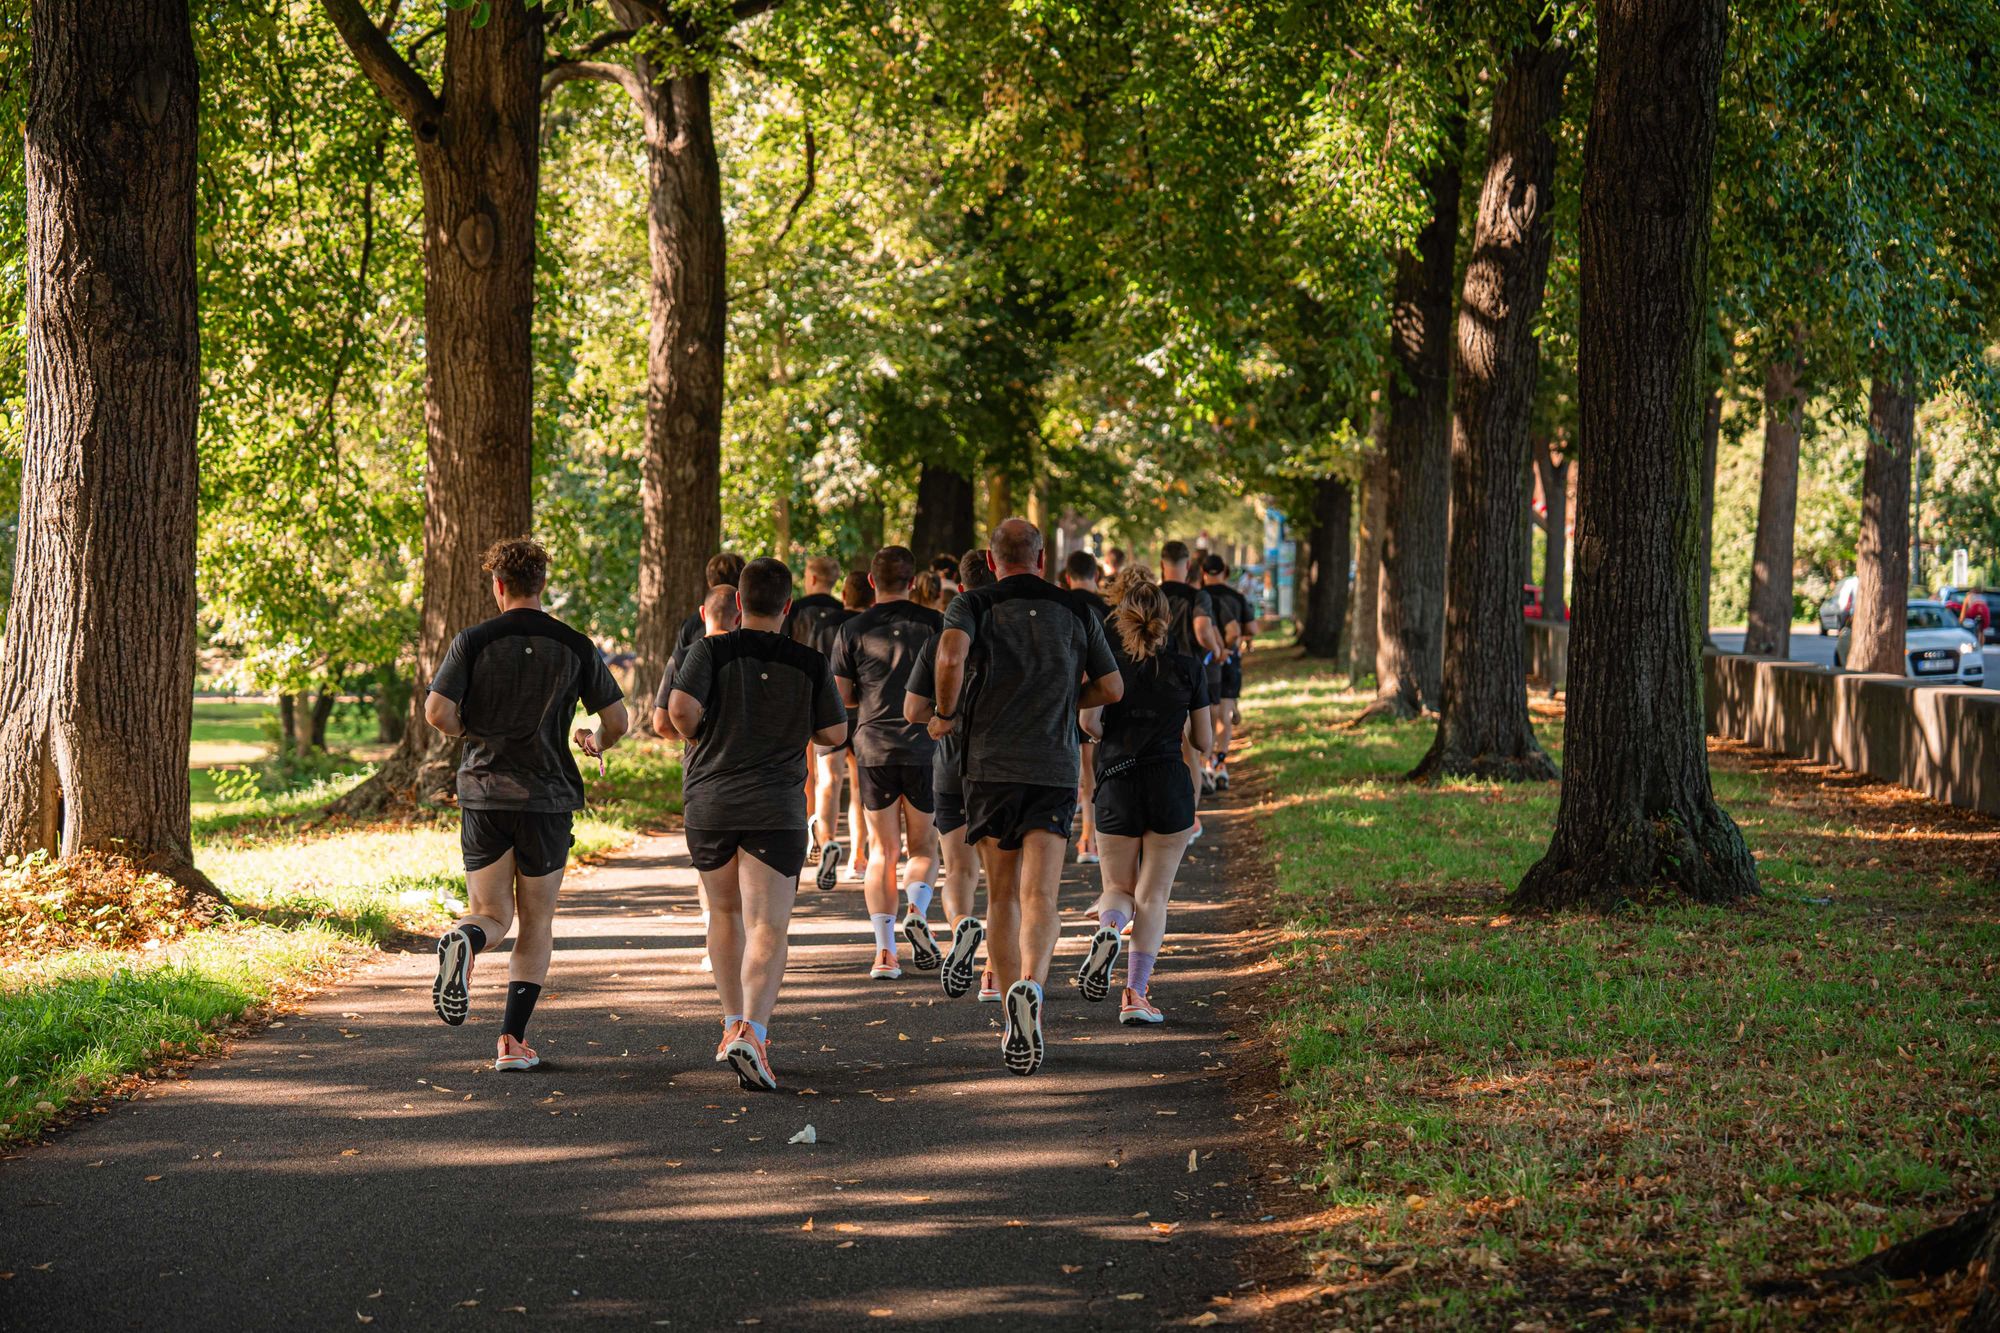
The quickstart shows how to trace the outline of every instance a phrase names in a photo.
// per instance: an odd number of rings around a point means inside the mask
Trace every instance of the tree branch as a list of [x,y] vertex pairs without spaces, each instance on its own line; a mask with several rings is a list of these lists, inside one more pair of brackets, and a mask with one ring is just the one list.
[[598,34],[590,39],[574,54],[552,58],[547,62],[546,71],[552,71],[564,64],[587,60],[627,41],[637,35],[637,29],[612,29]]
[[366,76],[420,140],[428,142],[435,138],[443,107],[429,85],[396,50],[368,16],[359,0],[321,0],[322,7]]
[[546,72],[542,85],[541,96],[545,99],[556,89],[568,82],[580,79],[588,79],[617,83],[643,108],[645,93],[644,84],[637,72],[630,67],[613,62],[591,61],[569,61],[556,66]]
[[816,141],[811,122],[807,120],[804,126],[805,178],[801,191],[791,204],[783,226],[773,242],[774,247],[785,240],[793,226],[801,209],[813,193],[816,182]]
[[778,8],[783,0],[734,0],[731,6],[732,21],[739,22]]

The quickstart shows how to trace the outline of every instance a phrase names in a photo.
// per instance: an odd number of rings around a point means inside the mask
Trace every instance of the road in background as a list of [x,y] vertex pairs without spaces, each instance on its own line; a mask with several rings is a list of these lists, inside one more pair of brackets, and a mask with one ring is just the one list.
[[[1837,637],[1819,634],[1816,627],[1809,626],[1805,628],[1793,627],[1790,646],[1790,660],[1826,666],[1832,666]],[[1717,646],[1725,652],[1739,653],[1743,650],[1744,632],[1741,628],[1712,630],[1711,635]],[[2000,648],[1988,646],[1983,653],[1986,680],[1991,683],[2000,669]]]

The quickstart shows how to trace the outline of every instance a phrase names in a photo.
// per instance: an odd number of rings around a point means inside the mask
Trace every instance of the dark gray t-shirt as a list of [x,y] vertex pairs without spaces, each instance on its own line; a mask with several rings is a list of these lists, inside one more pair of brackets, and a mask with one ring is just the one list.
[[925,728],[913,726],[903,719],[904,694],[918,651],[942,630],[942,618],[937,612],[907,600],[880,603],[846,621],[838,631],[831,660],[834,676],[854,683],[859,702],[853,719],[856,762],[862,766],[923,765],[933,762],[935,747]]
[[585,805],[583,783],[569,747],[569,733],[579,700],[590,713],[598,713],[623,697],[600,653],[586,636],[542,611],[521,609],[504,613],[461,632],[452,642],[429,689],[458,704],[466,735],[456,784],[461,808],[556,813],[580,810]]
[[967,671],[977,673],[981,684],[973,708],[958,713],[966,744],[966,776],[969,781],[1073,787],[1079,776],[1077,701],[1083,678],[1098,679],[1118,669],[1103,631],[1102,604],[1097,598],[1068,592],[1032,574],[1012,575],[992,585],[959,594],[946,613],[944,629],[960,629],[972,639]]
[[1195,658],[1199,663],[1209,651],[1195,637],[1194,622],[1197,617],[1205,617],[1216,624],[1214,606],[1206,590],[1180,581],[1165,581],[1157,585],[1169,604],[1170,621],[1167,643],[1170,651]]
[[[1241,632],[1254,628],[1254,621],[1250,614],[1247,598],[1235,586],[1224,584],[1204,585],[1203,590],[1209,597],[1215,612],[1217,632],[1226,638],[1225,625],[1236,624]],[[1240,648],[1233,656],[1240,656]]]
[[698,735],[689,743],[684,762],[684,817],[689,828],[732,832],[804,829],[806,822],[807,743],[815,732],[841,723],[847,718],[825,657],[779,633],[741,628],[728,634],[699,639],[686,651],[673,687],[703,702],[705,711]]
[[[962,790],[962,738],[956,730],[936,742],[933,766],[933,789],[938,792],[957,793]],[[929,700],[935,707],[935,657],[938,639],[934,636],[927,640],[916,655],[906,685],[906,694]],[[964,710],[977,684],[968,672],[960,688],[960,709]]]
[[795,600],[783,623],[783,633],[799,642],[815,648],[824,655],[831,656],[833,634],[841,623],[855,613],[846,610],[839,597],[821,593],[808,595]]

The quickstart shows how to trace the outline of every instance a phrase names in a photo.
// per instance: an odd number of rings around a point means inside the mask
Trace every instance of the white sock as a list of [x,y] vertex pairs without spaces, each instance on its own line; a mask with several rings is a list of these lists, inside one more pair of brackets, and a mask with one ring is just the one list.
[[921,882],[909,886],[907,890],[908,898],[911,906],[919,916],[927,917],[929,908],[933,900],[934,890],[930,884]]
[[878,949],[892,951],[895,947],[895,916],[887,914],[871,914],[870,919]]

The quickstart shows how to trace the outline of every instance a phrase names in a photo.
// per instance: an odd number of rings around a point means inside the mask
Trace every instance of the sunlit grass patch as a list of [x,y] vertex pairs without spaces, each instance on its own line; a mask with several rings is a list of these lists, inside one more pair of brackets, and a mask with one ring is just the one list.
[[[1744,909],[1669,909],[1617,917],[1515,917],[1504,896],[1547,847],[1558,791],[1477,782],[1418,788],[1400,781],[1431,741],[1433,723],[1341,728],[1367,702],[1302,662],[1266,662],[1245,689],[1264,834],[1286,932],[1276,1024],[1303,1138],[1317,1145],[1315,1179],[1336,1221],[1315,1245],[1315,1269],[1355,1324],[1390,1318],[1431,1326],[1577,1325],[1608,1309],[1627,1319],[1793,1321],[1747,1294],[1746,1284],[1852,1258],[1951,1215],[2000,1168],[2000,1023],[1991,1004],[2000,927],[1995,891],[1952,862],[1934,862],[1741,766],[1717,771],[1717,790],[1759,855],[1766,897]],[[1545,746],[1559,755],[1560,722],[1539,724]]]

